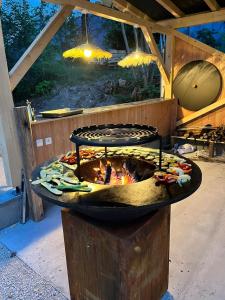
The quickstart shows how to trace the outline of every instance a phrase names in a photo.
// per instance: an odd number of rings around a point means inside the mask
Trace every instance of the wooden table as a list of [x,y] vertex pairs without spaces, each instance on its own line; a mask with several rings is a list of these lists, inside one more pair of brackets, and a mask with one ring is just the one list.
[[62,209],[62,217],[65,245],[71,300],[159,300],[167,290],[168,286],[169,262],[170,220],[170,206],[167,206],[151,214],[129,224],[111,225],[85,217],[69,209]]

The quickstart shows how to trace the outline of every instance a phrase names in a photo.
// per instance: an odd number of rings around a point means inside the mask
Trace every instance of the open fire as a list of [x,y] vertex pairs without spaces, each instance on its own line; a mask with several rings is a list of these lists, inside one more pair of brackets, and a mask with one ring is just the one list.
[[113,165],[109,160],[105,163],[101,160],[100,159],[99,168],[94,168],[95,173],[96,171],[95,183],[102,184],[118,185],[122,185],[131,184],[136,182],[135,175],[130,173],[126,165],[126,162],[123,163],[121,167],[117,167]]
[[[154,165],[146,161],[132,157],[116,156],[111,157],[92,160],[81,164],[80,173],[82,180],[93,183],[105,185],[113,185],[111,186],[120,185],[127,185],[139,182],[153,176],[155,169]],[[76,169],[75,175],[77,171]]]

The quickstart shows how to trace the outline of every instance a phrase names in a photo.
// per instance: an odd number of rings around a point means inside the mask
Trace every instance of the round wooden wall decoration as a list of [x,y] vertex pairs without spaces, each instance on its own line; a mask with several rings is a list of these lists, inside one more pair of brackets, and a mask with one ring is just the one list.
[[201,60],[197,60],[189,63],[182,67],[178,73],[173,83],[173,91],[176,99],[178,99],[180,105],[185,108],[192,111],[196,111],[201,109],[211,104],[216,101],[220,94],[222,86],[222,79],[221,75],[219,71],[213,64],[206,61]]

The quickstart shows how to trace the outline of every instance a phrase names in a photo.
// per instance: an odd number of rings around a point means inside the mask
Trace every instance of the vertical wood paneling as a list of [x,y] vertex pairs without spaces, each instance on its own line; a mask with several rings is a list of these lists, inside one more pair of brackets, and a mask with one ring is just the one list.
[[[85,126],[112,123],[132,123],[152,125],[158,128],[159,132],[164,136],[169,135],[174,128],[176,117],[174,113],[176,110],[176,101],[173,100],[169,101],[146,101],[135,104],[113,106],[112,109],[104,109],[80,115],[65,118],[48,120],[39,121],[32,123],[33,139],[35,158],[38,164],[39,164],[53,157],[74,149],[74,145],[69,140],[70,135],[74,129]],[[44,139],[47,137],[52,137],[53,145],[46,145],[38,148],[36,145],[36,139]]]

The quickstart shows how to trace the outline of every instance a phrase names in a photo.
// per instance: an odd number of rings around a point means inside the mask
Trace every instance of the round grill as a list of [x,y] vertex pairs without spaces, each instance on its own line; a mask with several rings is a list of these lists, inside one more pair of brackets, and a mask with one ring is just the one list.
[[71,136],[71,141],[75,143],[80,145],[107,146],[120,146],[133,145],[144,144],[152,141],[158,138],[158,133],[157,129],[151,126],[144,125],[128,124],[124,125],[120,124],[107,124],[109,125],[104,125],[85,127],[75,130]]

